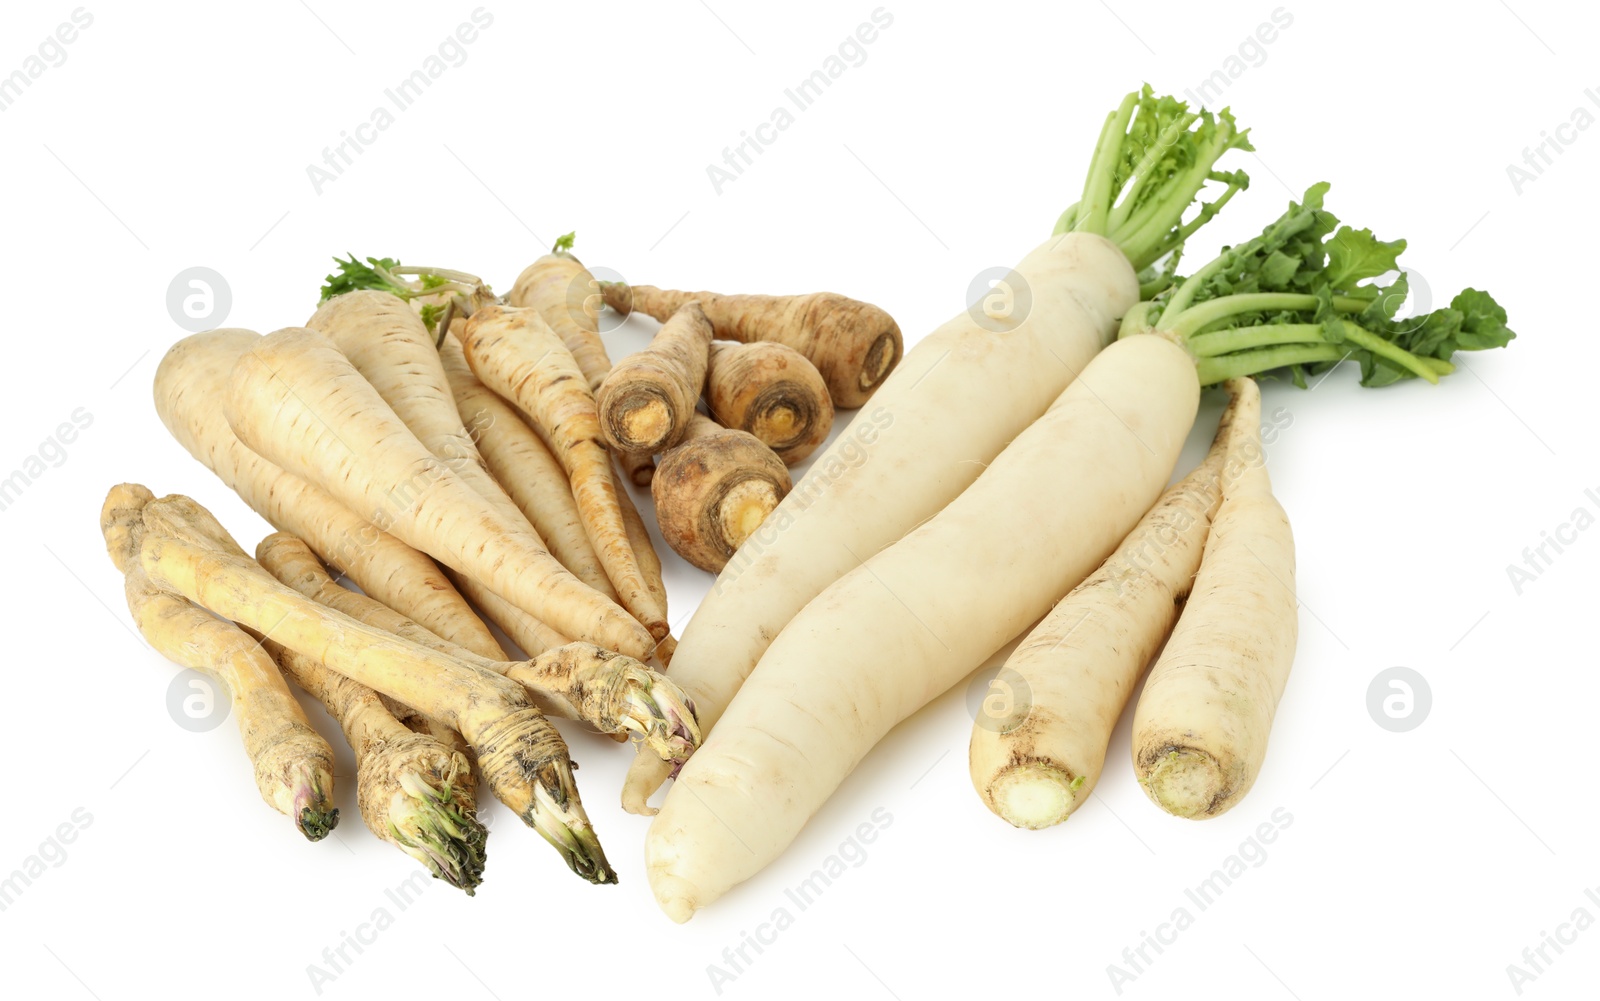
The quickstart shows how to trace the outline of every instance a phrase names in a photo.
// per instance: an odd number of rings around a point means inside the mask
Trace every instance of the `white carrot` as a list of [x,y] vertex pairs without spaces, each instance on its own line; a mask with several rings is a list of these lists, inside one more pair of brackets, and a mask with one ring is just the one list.
[[[1225,813],[1249,791],[1261,770],[1276,709],[1288,679],[1296,646],[1298,619],[1293,538],[1286,514],[1273,496],[1261,449],[1258,421],[1252,420],[1230,449],[1222,503],[1214,520],[1191,595],[1138,701],[1133,720],[1133,758],[1142,786],[1157,805],[1177,816],[1198,819]],[[1229,381],[1229,389],[1259,414],[1259,392],[1253,380],[1243,378]]]
[[704,744],[684,767],[651,827],[645,852],[653,892],[666,914],[681,922],[774,859],[870,749],[896,724],[960,680],[975,664],[1031,623],[1106,557],[1163,489],[1197,410],[1199,391],[1191,358],[1179,348],[1158,338],[1134,338],[1109,348],[946,509],[830,586],[783,630]]

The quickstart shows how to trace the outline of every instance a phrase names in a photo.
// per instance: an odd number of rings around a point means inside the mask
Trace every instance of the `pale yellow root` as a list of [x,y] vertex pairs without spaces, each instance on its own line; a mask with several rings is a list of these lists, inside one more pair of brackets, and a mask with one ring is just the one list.
[[603,304],[599,284],[577,259],[568,253],[557,251],[542,257],[524,270],[517,278],[507,298],[509,305],[534,309],[566,346],[591,390],[597,390],[613,367],[598,331],[598,313]]
[[484,616],[496,625],[528,656],[535,656],[573,641],[540,620],[507,601],[472,579],[450,572],[451,578],[466,597],[475,604]]
[[648,454],[617,455],[618,463],[628,481],[642,488],[649,488],[655,469],[654,457]]
[[[1292,665],[1298,629],[1293,540],[1288,518],[1272,494],[1255,419],[1228,453],[1221,505],[1214,520],[1191,595],[1141,695],[1134,714],[1132,744],[1134,764],[1142,785],[1154,803],[1176,816],[1198,819],[1220,815],[1239,801],[1254,784],[1265,756],[1272,722]],[[1259,390],[1251,379],[1229,380],[1228,389],[1259,413]]]
[[579,801],[564,742],[521,685],[486,668],[443,655],[321,605],[275,579],[241,551],[208,513],[186,496],[172,495],[146,504],[140,563],[152,582],[321,663],[332,670],[454,728],[471,744],[490,791],[558,850],[571,869],[592,882],[616,881]]
[[[633,550],[646,586],[656,598],[665,613],[667,606],[667,595],[662,575],[662,565],[645,522],[624,485],[619,483],[617,489],[618,500],[630,544]],[[664,667],[669,665],[677,642],[669,633],[658,641],[655,650],[655,658]]]
[[[648,589],[628,538],[619,505],[610,459],[602,442],[595,402],[573,357],[538,314],[530,310],[488,306],[475,311],[461,332],[462,349],[473,371],[484,384],[513,403],[529,419],[566,471],[590,540],[623,604],[657,641],[668,634],[665,610]],[[561,623],[541,614],[541,618],[567,634],[579,636]],[[625,650],[633,656],[648,656],[644,651]]]
[[793,466],[808,457],[828,437],[835,411],[824,380],[813,364],[795,349],[775,342],[738,343],[718,341],[712,345],[705,394],[711,412],[724,426],[749,432],[769,446],[788,465]]
[[665,760],[680,761],[699,741],[699,731],[691,707],[670,681],[630,658],[615,655],[591,644],[569,643],[522,662],[490,661],[461,649],[375,601],[336,585],[303,542],[281,532],[264,538],[256,553],[261,566],[284,584],[311,599],[356,620],[463,663],[510,678],[525,687],[541,710],[552,716],[582,720],[609,734],[633,734]]
[[[438,352],[462,419],[494,476],[545,541],[550,553],[584,582],[615,601],[616,593],[589,540],[564,469],[513,406],[482,384],[469,368],[456,333],[446,334]],[[457,320],[453,329],[462,329],[465,319]]]
[[306,325],[325,334],[423,445],[462,479],[508,523],[539,538],[541,547],[546,542],[491,473],[463,422],[432,336],[408,303],[386,292],[359,290],[324,301]]
[[176,343],[163,358],[154,381],[157,413],[177,441],[274,527],[302,537],[326,563],[348,575],[363,591],[441,635],[485,657],[498,658],[504,655],[490,631],[429,557],[358,517],[319,487],[281,469],[242,444],[220,413],[237,359],[259,342],[261,336],[248,330],[220,329],[190,336]]
[[1104,564],[1063,599],[1021,645],[1000,676],[1014,697],[998,702],[1001,711],[975,720],[968,755],[973,785],[989,809],[1016,827],[1039,829],[1060,823],[1088,798],[1100,777],[1111,735],[1139,677],[1177,619],[1177,605],[1189,592],[1223,488],[1222,476],[1230,443],[1241,434],[1256,434],[1260,407],[1236,397],[1223,416],[1211,449],[1203,463],[1162,496]]
[[653,477],[651,489],[663,538],[673,550],[694,566],[712,573],[720,572],[744,541],[754,533],[794,486],[784,463],[761,441],[747,432],[724,428],[697,412],[690,422],[685,442],[663,455]]
[[261,339],[238,360],[226,404],[229,421],[243,442],[295,473],[318,483],[353,509],[370,512],[375,523],[483,584],[561,632],[631,654],[643,655],[651,648],[648,634],[616,605],[581,582],[555,560],[521,517],[515,522],[487,501],[415,437],[366,380],[322,334],[305,328],[288,328]]
[[613,451],[626,454],[655,453],[677,446],[683,439],[705,383],[712,334],[711,325],[697,303],[690,302],[668,318],[645,349],[630,356],[615,366],[595,393],[601,429]]
[[138,630],[156,650],[177,664],[209,674],[226,690],[260,792],[267,803],[290,818],[309,840],[320,840],[336,825],[339,813],[333,805],[332,750],[327,741],[313,729],[272,659],[255,641],[232,623],[221,620],[189,601],[152,584],[138,561],[144,531],[143,514],[154,495],[140,484],[122,484],[111,488],[102,510],[101,527],[113,563],[124,574],[127,603]]
[[265,645],[285,671],[339,722],[353,751],[357,767],[358,805],[363,820],[372,832],[427,867],[433,875],[472,895],[482,879],[486,830],[476,820],[470,762],[462,751],[429,735],[417,732],[398,720],[376,692],[330,670],[317,661],[267,640]]

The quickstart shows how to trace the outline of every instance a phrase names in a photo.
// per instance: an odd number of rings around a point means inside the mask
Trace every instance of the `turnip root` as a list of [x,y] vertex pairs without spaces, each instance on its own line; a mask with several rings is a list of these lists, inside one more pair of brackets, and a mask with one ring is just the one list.
[[139,562],[152,582],[263,635],[458,731],[476,752],[479,767],[493,794],[550,843],[574,872],[594,883],[616,881],[579,801],[564,741],[520,684],[489,669],[446,656],[323,606],[281,583],[244,554],[210,514],[187,497],[172,495],[146,504]]
[[479,655],[496,658],[505,655],[489,630],[430,558],[357,516],[316,485],[288,473],[243,445],[218,412],[218,402],[226,398],[232,371],[239,357],[260,341],[260,335],[245,329],[220,329],[193,335],[176,343],[161,360],[153,387],[158,415],[177,441],[274,527],[302,537],[329,565],[340,569],[370,595]]
[[751,433],[767,445],[790,467],[807,458],[828,436],[835,412],[826,384],[815,366],[796,350],[775,342],[738,343],[717,341],[712,345],[705,393],[710,411],[722,425]]
[[307,840],[320,841],[337,825],[338,811],[332,804],[333,773],[332,750],[327,741],[313,729],[274,662],[257,642],[231,623],[221,620],[189,601],[152,583],[138,562],[144,530],[143,511],[155,496],[140,484],[121,484],[110,489],[102,510],[101,527],[112,562],[124,574],[126,599],[136,627],[154,649],[178,664],[207,673],[225,689],[261,794],[268,804],[292,819]]
[[701,748],[689,759],[653,821],[646,843],[647,868],[657,901],[671,918],[681,922],[774,859],[873,746],[895,725],[963,678],[975,664],[1028,626],[1107,557],[1164,488],[1197,410],[1199,390],[1188,354],[1158,338],[1134,338],[1107,349],[943,511],[829,586],[783,629]]
[[1239,801],[1254,784],[1265,756],[1272,722],[1292,665],[1298,630],[1293,539],[1287,516],[1272,494],[1259,436],[1259,408],[1259,391],[1251,379],[1230,380],[1227,388],[1243,401],[1238,423],[1248,432],[1231,441],[1221,505],[1213,522],[1190,597],[1138,700],[1133,723],[1133,756],[1140,783],[1153,801],[1174,816],[1196,819],[1220,815]]
[[710,323],[697,303],[689,302],[667,318],[647,347],[616,364],[595,393],[601,429],[613,451],[625,454],[653,454],[676,446],[683,440],[705,383],[712,334]]
[[1005,664],[1007,680],[1021,691],[999,716],[975,721],[968,756],[972,780],[986,806],[1013,825],[1036,830],[1061,822],[1090,796],[1100,776],[1112,732],[1142,672],[1176,621],[1178,603],[1188,594],[1223,487],[1222,479],[1231,437],[1254,432],[1260,414],[1255,396],[1236,397],[1225,412],[1206,461],[1162,495],[1102,566],[1058,603]]
[[793,486],[785,464],[765,444],[747,432],[724,428],[698,412],[690,421],[685,442],[662,456],[650,485],[660,527],[666,544],[695,567],[715,573],[720,571],[743,542],[762,524]]
[[[570,352],[535,311],[489,305],[476,310],[459,331],[464,355],[481,382],[510,401],[528,418],[567,473],[589,540],[624,606],[644,625],[655,641],[667,636],[665,609],[646,586],[628,539],[618,504],[610,459],[602,440],[594,397]],[[563,623],[544,615],[538,616],[569,635],[579,636]],[[636,656],[647,656],[648,647],[624,651]]]
[[520,663],[484,659],[444,640],[390,608],[335,583],[303,542],[280,532],[265,538],[257,548],[258,563],[278,580],[311,599],[353,619],[469,665],[501,674],[523,685],[541,710],[549,715],[581,720],[608,734],[632,734],[666,760],[680,762],[700,740],[692,708],[671,681],[632,660],[584,643],[566,644]]
[[785,296],[761,295],[722,295],[717,293],[664,290],[652,286],[602,282],[605,302],[625,316],[636,309],[663,322],[689,302],[699,302],[719,339],[745,342],[772,341],[787,345],[810,359],[826,380],[830,396],[838,407],[855,408],[862,406],[895,368],[903,353],[903,338],[895,321],[882,308],[833,293]]
[[320,333],[304,328],[287,328],[259,340],[236,364],[226,405],[229,422],[244,443],[291,472],[316,482],[354,510],[370,511],[381,527],[485,585],[562,633],[632,654],[645,655],[651,646],[647,634],[622,609],[585,585],[559,564],[520,517],[516,523],[487,501],[420,442],[337,348]]

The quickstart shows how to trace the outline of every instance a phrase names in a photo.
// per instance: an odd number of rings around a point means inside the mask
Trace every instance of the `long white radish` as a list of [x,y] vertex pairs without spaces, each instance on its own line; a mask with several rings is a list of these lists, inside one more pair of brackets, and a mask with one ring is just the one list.
[[[693,700],[703,728],[711,729],[775,636],[821,590],[943,508],[975,479],[1014,437],[1040,416],[1065,387],[1115,335],[1117,319],[1138,301],[1139,283],[1126,257],[1114,243],[1097,235],[1071,234],[1051,238],[1025,257],[1007,281],[1013,294],[1030,288],[1031,308],[1012,322],[982,314],[961,313],[915,345],[867,405],[728,563],[682,634],[674,656],[673,677]],[[668,776],[660,762],[640,755],[630,769],[624,799],[641,804]]]
[[1141,674],[1177,619],[1177,604],[1189,592],[1223,489],[1223,474],[1230,440],[1260,420],[1256,400],[1236,397],[1223,415],[1212,447],[1203,462],[1159,499],[1106,562],[1058,603],[1006,663],[1000,680],[1013,691],[1000,712],[976,718],[969,748],[970,778],[987,807],[1014,826],[1037,829],[1060,823],[1087,799],[1099,779],[1112,733]]
[[1157,338],[1131,338],[1106,350],[943,511],[827,588],[784,628],[701,749],[688,760],[653,823],[646,841],[647,869],[656,900],[670,917],[682,921],[775,859],[856,765],[891,728],[964,677],[971,667],[1029,625],[1102,562],[1164,488],[1196,413],[1199,393],[1192,359],[1177,346]]
[[[1170,814],[1195,819],[1217,816],[1234,806],[1254,784],[1266,753],[1271,726],[1291,669],[1298,633],[1293,537],[1286,514],[1273,496],[1261,449],[1258,422],[1252,421],[1230,450],[1223,500],[1214,520],[1191,596],[1138,701],[1133,720],[1132,754],[1141,784],[1151,799]],[[1252,379],[1229,379],[1228,388],[1259,411],[1259,391]]]
[[226,399],[236,360],[259,342],[262,335],[244,329],[219,329],[190,336],[174,344],[160,362],[154,384],[155,405],[160,418],[176,440],[268,522],[305,540],[324,562],[348,575],[363,591],[442,636],[482,656],[497,660],[505,656],[494,636],[429,557],[370,524],[314,484],[289,473],[245,446],[218,412],[218,401]]
[[428,451],[339,350],[320,333],[306,328],[287,328],[263,338],[238,360],[226,406],[229,423],[245,444],[295,474],[317,483],[353,510],[370,513],[375,524],[483,584],[564,634],[635,656],[647,656],[652,644],[648,633],[623,610],[582,583],[552,557],[535,534],[487,503],[444,462]]

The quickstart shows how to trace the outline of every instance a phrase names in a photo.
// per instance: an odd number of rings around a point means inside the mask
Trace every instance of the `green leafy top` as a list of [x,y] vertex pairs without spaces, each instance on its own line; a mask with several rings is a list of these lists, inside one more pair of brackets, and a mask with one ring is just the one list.
[[[1179,254],[1186,239],[1215,215],[1237,191],[1248,188],[1249,178],[1243,171],[1221,172],[1213,169],[1218,159],[1230,149],[1252,150],[1247,130],[1239,130],[1230,112],[1190,111],[1185,103],[1172,97],[1156,97],[1148,85],[1128,95],[1107,119],[1096,147],[1080,200],[1060,216],[1053,232],[1095,232],[1117,242],[1145,283],[1161,287],[1171,278],[1171,268],[1160,274],[1148,271],[1160,259]],[[1181,220],[1208,180],[1223,183],[1226,189],[1212,202],[1204,203],[1188,225]]]
[[[1170,286],[1124,318],[1122,334],[1159,332],[1182,343],[1195,356],[1202,386],[1235,376],[1284,372],[1298,385],[1350,358],[1358,362],[1364,386],[1381,386],[1418,376],[1432,383],[1455,369],[1450,360],[1455,351],[1503,347],[1516,335],[1505,325],[1506,313],[1488,293],[1469,288],[1455,296],[1449,306],[1419,316],[1398,316],[1409,295],[1408,280],[1398,261],[1406,241],[1381,241],[1369,230],[1342,225],[1322,204],[1329,185],[1319,182],[1254,239],[1227,249],[1206,266]],[[1397,275],[1385,285],[1375,281],[1393,272]]]
[[[399,259],[366,257],[364,263],[350,253],[348,260],[334,258],[338,271],[325,277],[319,301],[325,301],[338,295],[357,290],[373,290],[387,292],[407,301],[445,291],[450,291],[470,296],[488,294],[478,278],[467,273],[438,268],[402,267]],[[438,330],[439,323],[447,308],[446,303],[427,303],[420,306],[419,315],[429,332],[442,337]],[[413,286],[404,276],[414,276],[417,280]]]

